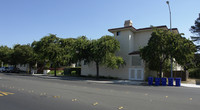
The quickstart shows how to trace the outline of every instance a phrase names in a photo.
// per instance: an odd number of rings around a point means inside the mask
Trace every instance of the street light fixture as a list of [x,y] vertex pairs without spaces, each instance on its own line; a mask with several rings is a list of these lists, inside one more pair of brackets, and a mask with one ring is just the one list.
[[169,3],[169,1],[166,1],[167,5],[168,3],[170,17],[170,30],[172,33],[172,28],[171,15],[171,11]]
[[[170,17],[170,32],[172,32],[172,28],[171,15],[171,11],[169,3],[169,1],[166,1],[166,2],[168,5]],[[171,77],[173,77],[173,59],[171,55]]]

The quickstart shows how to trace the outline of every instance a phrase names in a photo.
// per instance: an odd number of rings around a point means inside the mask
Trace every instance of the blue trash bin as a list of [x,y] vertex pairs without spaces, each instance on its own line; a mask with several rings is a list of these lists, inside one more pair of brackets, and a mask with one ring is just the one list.
[[174,78],[168,78],[168,86],[173,86],[173,82]]
[[175,78],[176,86],[180,87],[181,85],[181,78]]
[[159,86],[160,84],[160,78],[155,78],[155,86]]
[[148,77],[148,85],[153,85],[153,77]]
[[161,82],[162,86],[166,86],[166,83],[167,79],[165,78],[161,78]]

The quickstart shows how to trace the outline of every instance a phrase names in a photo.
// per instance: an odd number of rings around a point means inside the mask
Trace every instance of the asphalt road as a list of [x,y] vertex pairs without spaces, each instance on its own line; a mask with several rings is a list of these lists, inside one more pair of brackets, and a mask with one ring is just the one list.
[[0,73],[0,110],[121,110],[183,110],[196,110],[200,108],[200,89],[196,88],[174,87],[168,87],[143,86],[129,85],[107,84],[103,84],[87,82],[86,80],[71,80],[49,79],[41,78],[30,76],[19,75],[13,74],[6,74]]

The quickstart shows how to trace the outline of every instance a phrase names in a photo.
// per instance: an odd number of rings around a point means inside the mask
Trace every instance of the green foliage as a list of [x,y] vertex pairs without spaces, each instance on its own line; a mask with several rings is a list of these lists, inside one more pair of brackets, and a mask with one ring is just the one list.
[[115,56],[115,54],[120,48],[119,42],[111,36],[104,36],[99,39],[95,40],[88,40],[87,37],[83,36],[82,36],[78,38],[77,39],[75,43],[74,49],[75,53],[74,56],[75,61],[80,61],[84,60],[86,62],[94,62],[96,63],[97,73],[97,78],[99,74],[99,65],[104,65],[107,67],[114,69],[114,68],[118,68],[124,64],[125,64],[123,59],[121,57],[117,56]]
[[91,54],[90,51],[91,53],[91,43],[92,41],[87,39],[87,37],[85,36],[81,36],[79,37],[78,37],[75,43],[74,48],[74,55],[73,53],[74,56],[74,60],[77,61],[75,62],[84,60],[88,62],[90,61],[88,60],[90,60],[88,56],[92,55]]
[[[120,45],[119,43],[114,37],[110,36],[104,36],[99,39],[95,40],[88,40],[86,36],[81,36],[76,39],[72,38],[68,38],[64,39],[60,38],[53,34],[49,34],[51,35],[45,36],[38,41],[34,41],[31,45],[31,47],[28,43],[27,45],[22,45],[18,44],[13,47],[13,49],[11,49],[5,46],[1,46],[0,49],[0,62],[8,63],[13,65],[22,64],[27,64],[27,63],[32,66],[29,67],[31,67],[37,63],[41,68],[38,70],[41,70],[50,66],[48,65],[53,65],[55,69],[54,70],[54,74],[56,77],[56,68],[61,65],[70,65],[70,64],[79,62],[79,61],[94,62],[96,63],[97,71],[97,75],[99,72],[99,65],[103,65],[109,68],[113,69],[117,68],[117,69],[125,64],[125,63],[122,57],[116,56],[115,53],[120,50]],[[76,74],[80,75],[80,69],[76,70],[69,70],[72,71],[76,71]]]
[[61,57],[63,53],[63,49],[61,48],[60,47],[59,42],[60,44],[59,40],[61,40],[57,37],[56,36],[56,35],[51,34],[48,36],[43,37],[40,41],[34,41],[32,44],[33,48],[35,51],[36,52],[41,56],[41,58],[47,61],[49,61],[55,64],[56,63],[61,61],[62,60]]
[[58,64],[63,62],[63,59],[62,59],[64,55],[64,48],[61,48],[60,42],[60,38],[56,37],[56,35],[52,34],[51,34],[48,36],[43,37],[40,41],[34,41],[32,44],[32,46],[34,50],[40,57],[42,59],[46,62],[48,62],[52,63],[55,69],[54,72],[55,70],[55,77],[56,75],[56,68],[58,65]]
[[200,78],[200,68],[193,68],[189,69],[189,77],[192,78]]
[[149,65],[149,67],[151,70],[160,71],[160,75],[162,73],[163,65],[167,59],[169,59],[170,56],[168,46],[170,46],[170,43],[169,45],[166,39],[170,36],[170,32],[168,30],[154,29],[154,30],[151,36],[152,36],[149,41],[147,46],[146,46],[139,50],[141,54],[140,54],[143,60],[144,59]]
[[196,50],[195,46],[192,42],[192,41],[186,39],[181,36],[182,34],[171,33],[169,30],[156,29],[155,28],[149,41],[147,46],[146,46],[141,49],[140,50],[142,59],[144,59],[149,65],[149,67],[151,70],[160,71],[160,75],[164,69],[162,68],[167,69],[170,57],[174,58],[177,63],[181,65],[186,67],[189,63],[191,63],[194,57],[194,54]]
[[76,72],[76,76],[80,76],[81,74],[81,68],[79,67],[74,68],[68,67],[64,69],[64,75],[71,75],[73,70],[74,71]]
[[76,49],[75,51],[76,42],[76,39],[72,38],[68,38],[64,39],[60,39],[60,45],[62,46],[60,47],[64,49],[64,53],[62,57],[63,61],[62,64],[65,65],[70,65],[72,63],[76,63],[74,55],[75,57],[76,53]]
[[114,69],[119,69],[120,67],[125,65],[125,63],[122,57],[111,55],[110,56],[108,55],[103,63],[104,64],[108,67]]
[[114,69],[114,68],[118,68],[122,65],[124,64],[124,60],[122,58],[115,55],[115,54],[118,50],[119,52],[120,46],[119,42],[113,37],[111,36],[105,36],[101,37],[101,38],[97,40],[93,40],[91,44],[92,48],[91,47],[91,51],[90,53],[92,61],[98,62],[99,64],[106,65],[106,66]]
[[200,54],[196,53],[198,54],[195,54],[194,65],[194,66],[199,67],[200,67]]
[[[180,34],[177,34],[172,37],[177,40],[173,41],[172,42],[174,48],[170,50],[173,52],[171,53],[173,57],[174,57],[176,62],[181,65],[187,68],[189,68],[191,64],[192,64],[194,59],[194,55],[196,51],[196,47],[193,43],[193,42],[183,37],[182,38]],[[169,42],[171,42],[170,40]]]
[[107,67],[114,69],[114,68],[118,68],[126,63],[124,61],[122,58],[115,55],[116,52],[119,51],[120,47],[120,45],[119,43],[114,37],[106,35],[107,36],[104,36],[97,40],[92,40],[88,47],[90,48],[86,50],[90,51],[89,52],[86,58],[89,61],[94,61],[96,63],[97,75],[97,79],[99,75],[99,65],[105,65]]
[[200,15],[199,13],[199,17],[196,19],[194,24],[196,25],[192,26],[191,26],[190,30],[194,35],[195,36],[191,36],[191,39],[198,44],[197,45],[196,47],[199,52],[200,50],[200,44],[199,46],[200,38]]
[[[62,70],[56,70],[56,74],[57,72],[59,76],[60,74],[60,76],[63,75],[64,71]],[[47,73],[50,75],[54,75],[54,71],[55,73],[54,69],[53,72],[51,69],[51,71]]]
[[11,62],[11,60],[10,59],[13,52],[14,51],[10,48],[6,46],[0,46],[0,62],[4,62],[4,64],[7,64]]
[[27,45],[22,45],[19,44],[15,45],[13,50],[14,50],[13,54],[12,55],[12,62],[14,65],[19,64],[27,64],[27,63],[31,65],[34,65],[36,62],[36,55],[33,50],[33,49],[29,44]]
[[75,71],[71,71],[71,75],[74,76],[78,76],[77,72]]

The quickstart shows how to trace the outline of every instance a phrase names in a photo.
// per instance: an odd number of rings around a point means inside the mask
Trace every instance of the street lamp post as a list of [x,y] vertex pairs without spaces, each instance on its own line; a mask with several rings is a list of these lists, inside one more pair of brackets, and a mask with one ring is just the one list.
[[[171,11],[169,3],[169,1],[166,1],[166,2],[168,5],[170,17],[170,32],[172,32],[172,28],[171,15]],[[171,55],[171,77],[173,77],[173,59]]]

